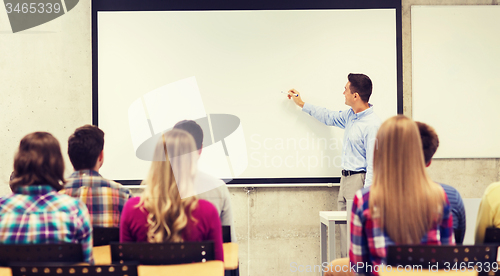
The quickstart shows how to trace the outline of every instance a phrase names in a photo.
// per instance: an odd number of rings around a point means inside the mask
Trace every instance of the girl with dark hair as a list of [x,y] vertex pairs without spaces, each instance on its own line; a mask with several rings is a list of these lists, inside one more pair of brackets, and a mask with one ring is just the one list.
[[64,183],[63,175],[64,171],[64,163],[59,143],[49,132],[36,132],[27,135],[22,139],[14,159],[14,172],[10,184],[13,194],[5,196],[0,198],[0,243],[11,244],[23,244],[76,243],[82,244],[84,261],[92,264],[92,230],[87,209],[84,203],[67,195],[57,193]]

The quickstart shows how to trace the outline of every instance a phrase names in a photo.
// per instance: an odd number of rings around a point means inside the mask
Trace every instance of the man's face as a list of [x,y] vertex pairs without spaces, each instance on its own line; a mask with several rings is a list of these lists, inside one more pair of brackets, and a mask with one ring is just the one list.
[[355,94],[351,92],[350,87],[350,82],[346,82],[348,83],[345,86],[345,91],[343,93],[345,97],[345,104],[352,107],[352,105],[354,102]]

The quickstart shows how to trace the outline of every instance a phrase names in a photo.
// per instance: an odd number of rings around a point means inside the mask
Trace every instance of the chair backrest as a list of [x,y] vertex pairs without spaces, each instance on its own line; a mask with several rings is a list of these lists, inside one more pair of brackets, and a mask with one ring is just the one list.
[[112,242],[119,242],[119,228],[117,227],[93,227],[93,246],[97,246],[108,245]]
[[88,266],[70,265],[45,265],[19,265],[11,266],[12,276],[29,276],[52,275],[60,275],[83,276],[107,276],[105,275],[114,276],[138,276],[136,264],[103,265]]
[[485,236],[484,243],[500,243],[500,228],[488,227],[486,230]]
[[223,243],[227,243],[231,242],[231,226],[223,225],[222,228]]
[[0,266],[7,266],[13,263],[27,262],[34,263],[76,263],[84,261],[81,244],[71,244],[0,244]]
[[458,229],[454,229],[454,235],[456,240],[456,244],[458,245],[462,245],[463,244],[463,240],[459,241],[458,242],[457,237],[462,237],[464,233],[464,230],[462,229],[456,228]]
[[452,268],[457,262],[460,270],[460,264],[465,263],[466,267],[470,262],[472,265],[479,263],[485,264],[496,262],[497,248],[496,246],[486,245],[474,246],[458,245],[454,246],[440,245],[405,245],[401,246],[389,246],[387,253],[387,265],[395,266],[400,265],[404,267],[408,265],[420,265],[424,268],[429,268],[436,265],[438,268],[442,269],[448,266]]
[[203,262],[215,259],[214,246],[214,241],[205,241],[203,242],[164,243],[111,243],[111,251],[112,263],[138,262],[139,264],[150,265],[177,264],[199,262]]

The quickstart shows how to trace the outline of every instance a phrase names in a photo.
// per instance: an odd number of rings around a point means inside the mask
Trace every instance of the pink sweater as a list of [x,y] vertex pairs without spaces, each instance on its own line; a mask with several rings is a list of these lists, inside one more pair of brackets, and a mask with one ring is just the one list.
[[[183,237],[185,241],[205,241],[214,240],[215,259],[223,261],[222,232],[221,223],[217,210],[210,202],[199,199],[197,208],[192,212],[192,216],[197,219],[196,223],[188,219],[188,224],[183,233]],[[134,207],[140,202],[140,197],[135,197],[128,200],[123,209],[120,224],[120,242],[147,242],[147,235],[148,227],[147,218],[148,212],[143,208],[138,208]]]

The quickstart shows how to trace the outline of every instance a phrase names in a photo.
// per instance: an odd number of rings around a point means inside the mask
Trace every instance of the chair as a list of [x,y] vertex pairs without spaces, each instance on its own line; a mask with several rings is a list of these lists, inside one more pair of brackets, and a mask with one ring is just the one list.
[[203,262],[214,260],[215,256],[214,249],[214,245],[213,241],[207,241],[203,242],[164,243],[111,243],[111,253],[112,263],[116,264],[121,263],[137,261],[141,264],[148,265],[182,264],[184,263]]
[[27,262],[34,263],[80,263],[84,261],[81,244],[71,244],[67,243],[65,244],[0,244],[0,266],[8,266],[13,263],[23,263]]
[[96,247],[96,246],[109,245],[111,241],[112,242],[119,242],[119,228],[117,227],[93,227],[93,246]]
[[223,243],[227,243],[231,242],[231,227],[229,226],[223,225],[222,228]]
[[500,242],[500,228],[490,227],[486,229],[486,230],[484,242],[485,244],[490,243],[494,243],[499,244]]
[[224,267],[222,261],[216,260],[199,263],[195,263],[172,265],[139,265],[138,268],[139,276],[178,276],[200,275],[207,276],[219,276],[223,275]]
[[396,266],[400,265],[404,267],[417,265],[423,268],[430,268],[435,265],[439,268],[443,269],[447,267],[452,268],[457,262],[459,265],[463,262],[466,266],[470,263],[473,267],[474,264],[481,263],[484,265],[496,262],[497,248],[498,247],[489,245],[472,246],[458,245],[454,246],[442,245],[403,245],[399,246],[388,246],[387,257],[387,265]]
[[12,276],[31,276],[50,275],[61,275],[84,276],[127,276],[138,276],[137,264],[104,265],[87,266],[71,265],[19,265],[11,266]]
[[[454,234],[455,238],[460,237],[462,237],[464,233],[464,230],[462,229],[454,229]],[[461,245],[463,244],[463,240],[460,241],[456,239],[456,243],[457,245]]]

